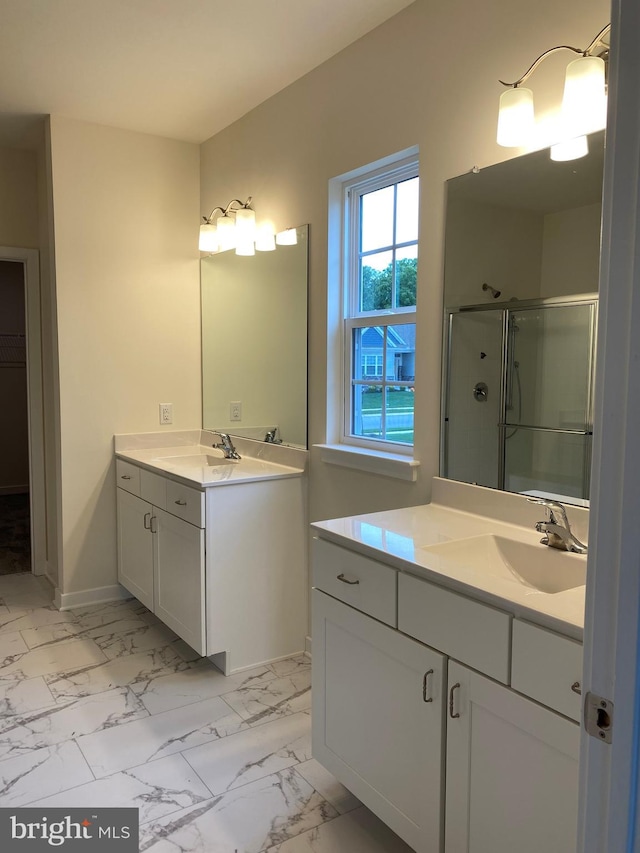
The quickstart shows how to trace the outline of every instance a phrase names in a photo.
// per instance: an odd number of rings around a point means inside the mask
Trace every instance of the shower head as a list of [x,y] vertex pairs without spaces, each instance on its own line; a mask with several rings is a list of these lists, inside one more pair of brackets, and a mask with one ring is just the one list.
[[502,292],[498,290],[486,283],[482,283],[482,291],[490,291],[494,299],[500,298]]

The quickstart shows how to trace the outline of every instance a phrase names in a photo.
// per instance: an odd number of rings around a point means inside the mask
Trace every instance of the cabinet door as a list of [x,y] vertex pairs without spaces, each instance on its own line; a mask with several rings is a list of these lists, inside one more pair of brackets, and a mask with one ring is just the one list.
[[154,609],[153,551],[153,539],[150,529],[150,521],[152,513],[152,506],[138,497],[118,487],[117,492],[117,536],[118,558],[118,581],[149,609]]
[[312,726],[314,757],[330,771],[413,848],[420,853],[438,853],[441,847],[445,664],[443,656],[315,589],[312,594],[313,608],[313,703]]
[[205,551],[203,530],[162,510],[154,508],[155,570],[155,614],[201,655],[205,655]]
[[578,792],[579,725],[455,663],[449,662],[449,716],[447,722],[447,757],[445,852],[452,853],[575,853]]

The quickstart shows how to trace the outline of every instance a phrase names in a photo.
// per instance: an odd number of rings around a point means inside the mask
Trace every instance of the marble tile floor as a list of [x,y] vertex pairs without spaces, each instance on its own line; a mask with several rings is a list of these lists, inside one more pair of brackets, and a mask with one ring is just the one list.
[[163,853],[411,853],[410,849],[311,757],[310,726],[310,661],[304,656],[261,666],[226,678],[206,660],[200,658],[135,599],[60,612],[52,606],[48,582],[26,573],[0,576],[0,806],[137,806],[140,820],[140,851]]

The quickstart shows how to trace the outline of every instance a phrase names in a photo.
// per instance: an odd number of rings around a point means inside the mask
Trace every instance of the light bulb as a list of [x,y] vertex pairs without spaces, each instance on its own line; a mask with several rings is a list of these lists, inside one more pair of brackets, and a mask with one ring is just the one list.
[[500,98],[497,138],[498,144],[505,147],[517,147],[526,145],[532,138],[535,126],[533,102],[533,93],[529,88],[514,87],[503,92]]
[[598,56],[583,56],[569,63],[566,70],[565,83],[561,114],[561,120],[563,128],[563,135],[573,138],[605,128],[606,120],[605,61]]
[[275,240],[278,245],[297,245],[297,233],[295,228],[289,228],[277,233]]
[[241,208],[236,211],[236,240],[238,244],[252,242],[255,238],[256,227],[255,224],[255,213],[250,207]]
[[227,215],[217,218],[217,232],[219,247],[219,251],[226,251],[235,248],[236,244],[236,228],[234,220]]
[[588,154],[588,141],[586,136],[581,136],[562,141],[550,147],[550,158],[555,161],[569,161],[583,157]]
[[241,243],[237,243],[235,251],[236,255],[243,256],[253,256],[255,253],[255,247],[253,241],[244,241]]
[[275,230],[273,224],[269,222],[263,222],[258,226],[255,244],[256,251],[273,251],[276,249],[275,236]]
[[208,252],[213,253],[218,251],[218,243],[217,230],[215,225],[211,223],[205,223],[200,226],[199,241],[199,250],[203,252]]

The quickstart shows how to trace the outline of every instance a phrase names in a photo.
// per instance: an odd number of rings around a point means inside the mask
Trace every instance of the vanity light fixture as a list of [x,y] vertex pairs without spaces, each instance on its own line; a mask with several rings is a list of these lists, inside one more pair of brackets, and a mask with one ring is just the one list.
[[559,50],[570,50],[580,57],[570,62],[566,70],[564,93],[560,116],[560,141],[551,147],[551,158],[555,160],[568,160],[583,156],[588,152],[586,135],[605,126],[606,116],[605,60],[608,55],[608,43],[606,39],[612,26],[608,23],[584,50],[567,45],[555,46],[542,53],[519,79],[510,83],[500,80],[501,84],[509,88],[501,96],[499,109],[497,143],[506,147],[517,147],[527,145],[531,140],[534,130],[533,91],[521,86],[548,56]]
[[251,255],[255,253],[254,243],[256,235],[255,212],[250,206],[252,200],[249,196],[244,203],[235,198],[224,208],[218,206],[213,209],[208,217],[203,217],[203,223],[200,227],[199,246],[200,251],[212,253],[229,250],[235,248],[237,255]]

